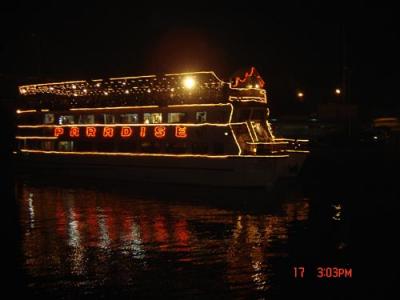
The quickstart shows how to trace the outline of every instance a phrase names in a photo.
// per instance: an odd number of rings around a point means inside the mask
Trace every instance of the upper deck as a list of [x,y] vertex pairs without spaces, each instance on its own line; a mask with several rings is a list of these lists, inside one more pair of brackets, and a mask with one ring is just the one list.
[[242,77],[237,77],[230,82],[226,82],[217,77],[213,71],[202,72],[180,73],[171,74],[112,78],[32,84],[19,86],[19,91],[21,98],[19,109],[45,109],[60,110],[74,108],[140,106],[149,105],[163,106],[178,104],[203,104],[241,102],[252,102],[267,103],[266,92],[263,88],[264,82],[258,74],[254,67]]
[[26,153],[44,153],[49,154],[78,153],[146,155],[150,153],[181,155],[204,155],[208,156],[235,155],[280,155],[286,151],[287,141],[276,141],[268,121],[267,97],[263,81],[254,67],[249,72],[225,82],[218,78],[214,72],[199,72],[144,76],[60,82],[25,85],[19,87],[20,96],[17,108],[17,138],[19,151]]

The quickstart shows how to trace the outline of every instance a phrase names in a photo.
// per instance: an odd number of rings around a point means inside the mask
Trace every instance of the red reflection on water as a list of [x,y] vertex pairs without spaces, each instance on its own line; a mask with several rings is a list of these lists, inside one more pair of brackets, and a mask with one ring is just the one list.
[[[53,268],[67,281],[71,274],[84,274],[103,282],[102,276],[111,282],[114,279],[106,278],[117,273],[116,278],[130,284],[133,277],[124,275],[137,272],[154,272],[154,261],[163,263],[167,249],[179,267],[183,269],[192,264],[212,266],[217,264],[225,267],[218,269],[223,273],[224,281],[230,286],[240,285],[264,291],[270,287],[270,258],[285,255],[281,252],[277,253],[273,246],[277,243],[283,244],[288,238],[288,222],[307,220],[309,207],[307,200],[283,204],[279,212],[275,214],[244,214],[233,210],[197,205],[172,204],[156,200],[145,201],[102,192],[75,190],[64,190],[60,188],[44,190],[27,189],[22,193],[21,210],[22,225],[27,227],[23,242],[23,249],[26,260],[26,268],[35,275],[48,277],[49,269]],[[35,212],[35,229],[29,229],[29,199],[34,202]]]
[[66,216],[64,208],[60,202],[58,200],[56,203],[56,212],[55,210],[56,218],[56,230],[58,235],[62,238],[66,238],[67,227],[66,220]]
[[174,223],[174,232],[175,240],[177,241],[178,245],[187,246],[189,242],[189,233],[187,223],[187,221],[183,219],[180,219]]
[[143,216],[140,216],[139,219],[139,226],[143,243],[148,243],[152,241],[149,225],[147,221],[147,218]]
[[156,241],[160,243],[163,243],[167,241],[169,236],[168,233],[165,222],[165,218],[161,216],[158,216],[155,221],[154,224],[154,236]]
[[[105,207],[104,213],[106,216],[106,224],[109,238],[111,242],[116,240],[117,236],[116,224],[115,224],[113,211],[111,208],[107,207],[106,209]],[[118,216],[118,214],[115,215]]]
[[98,240],[99,229],[97,212],[96,211],[95,207],[91,207],[87,208],[87,216],[86,220],[87,224],[87,230],[89,237],[90,242],[94,242]]
[[133,221],[131,217],[127,217],[127,215],[123,220],[122,224],[122,228],[123,236],[127,236],[131,234],[132,230]]

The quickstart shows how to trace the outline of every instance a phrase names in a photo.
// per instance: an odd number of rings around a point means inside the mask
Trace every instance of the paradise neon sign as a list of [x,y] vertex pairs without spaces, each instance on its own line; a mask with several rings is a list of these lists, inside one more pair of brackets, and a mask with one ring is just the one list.
[[65,136],[68,136],[72,138],[77,138],[82,137],[91,138],[102,137],[108,139],[116,137],[127,138],[137,135],[141,138],[145,138],[147,136],[153,136],[159,139],[165,138],[167,136],[172,134],[177,138],[183,138],[183,139],[188,137],[187,126],[175,126],[174,130],[170,129],[165,126],[155,126],[153,127],[141,126],[137,128],[129,127],[130,126],[116,127],[106,126],[98,128],[93,126],[81,127],[76,126],[68,127],[63,127],[59,126],[53,128],[53,136],[57,138]]

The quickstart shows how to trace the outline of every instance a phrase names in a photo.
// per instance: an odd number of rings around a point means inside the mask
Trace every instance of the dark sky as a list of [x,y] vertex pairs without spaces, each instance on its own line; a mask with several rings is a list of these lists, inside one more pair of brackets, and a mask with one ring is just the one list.
[[400,50],[398,46],[399,35],[395,6],[373,5],[363,1],[357,1],[351,5],[340,2],[279,1],[258,3],[247,2],[223,8],[216,3],[202,4],[198,1],[162,10],[155,2],[145,7],[134,0],[122,5],[118,1],[98,2],[60,1],[46,2],[32,1],[28,5],[18,2],[1,8],[1,21],[2,38],[0,52],[2,62],[0,72],[3,78],[10,78],[19,82],[64,79],[78,79],[202,70],[213,70],[226,80],[237,70],[254,65],[265,80],[272,107],[280,111],[290,111],[299,106],[295,96],[297,89],[303,90],[306,96],[302,105],[313,105],[331,100],[335,88],[341,86],[345,47],[349,91],[348,100],[364,109],[376,112],[399,113],[398,71]]

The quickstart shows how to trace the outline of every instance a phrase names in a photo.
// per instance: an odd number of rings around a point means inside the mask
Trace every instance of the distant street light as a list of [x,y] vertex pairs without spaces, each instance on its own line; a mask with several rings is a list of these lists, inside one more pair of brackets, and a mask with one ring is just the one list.
[[341,91],[338,87],[336,90],[335,88],[335,93],[336,95],[340,95],[341,93]]

